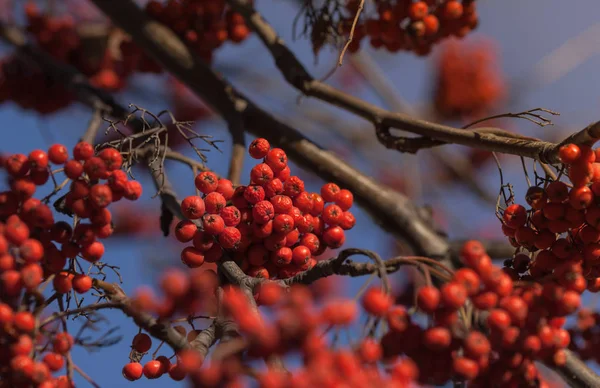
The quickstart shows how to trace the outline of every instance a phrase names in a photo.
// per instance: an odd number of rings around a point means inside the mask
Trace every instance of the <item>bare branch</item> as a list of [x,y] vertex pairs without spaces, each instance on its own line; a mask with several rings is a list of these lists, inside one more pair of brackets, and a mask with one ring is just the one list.
[[343,63],[344,56],[349,47],[353,40],[356,27],[364,6],[364,0],[360,0],[357,11],[354,17],[351,28],[349,36],[341,51],[339,55],[337,66],[341,67]]
[[[476,131],[467,131],[414,118],[404,114],[387,111],[360,99],[352,96],[314,79],[306,70],[296,57],[285,45],[274,30],[253,7],[249,0],[227,0],[234,10],[243,15],[248,25],[261,39],[272,55],[278,68],[289,83],[308,96],[314,97],[337,106],[370,121],[377,127],[383,127],[396,128],[439,141],[475,147],[486,150],[513,154],[537,159],[543,162],[552,163],[558,163],[558,145],[553,143],[503,137],[480,129]],[[497,133],[504,130],[497,128],[485,128]]]
[[280,283],[287,286],[298,283],[306,284],[310,284],[322,278],[334,275],[341,275],[355,277],[378,272],[380,275],[395,272],[399,270],[402,265],[410,265],[419,266],[426,264],[430,266],[429,271],[438,277],[447,281],[452,273],[452,270],[439,262],[435,260],[423,257],[405,256],[397,257],[383,261],[380,263],[365,263],[345,262],[350,257],[356,255],[365,255],[371,257],[372,252],[360,249],[350,248],[341,251],[336,257],[318,262],[313,268],[303,272],[291,278],[281,280]]
[[99,108],[95,108],[92,113],[92,117],[84,134],[81,138],[81,142],[82,141],[90,143],[93,143],[96,137],[102,123],[102,110]]

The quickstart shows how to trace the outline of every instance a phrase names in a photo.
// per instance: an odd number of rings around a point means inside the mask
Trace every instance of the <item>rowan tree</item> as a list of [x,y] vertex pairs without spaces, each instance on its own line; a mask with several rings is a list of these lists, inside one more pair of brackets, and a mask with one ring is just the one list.
[[[385,386],[548,387],[552,386],[599,387],[600,381],[591,364],[600,362],[598,350],[600,312],[586,301],[600,290],[600,153],[594,147],[600,136],[600,121],[555,139],[522,134],[521,125],[550,126],[558,113],[545,107],[504,113],[518,104],[519,90],[502,74],[497,47],[491,39],[477,36],[480,2],[473,0],[310,0],[291,3],[297,14],[285,25],[312,49],[312,60],[333,51],[335,62],[323,78],[314,77],[261,12],[268,0],[85,0],[60,3],[49,1],[3,2],[0,36],[10,49],[0,60],[0,103],[18,105],[20,114],[51,118],[84,107],[89,120],[70,124],[68,141],[55,141],[58,132],[49,125],[40,129],[46,145],[20,152],[5,146],[0,161],[0,387],[56,388],[93,385],[104,375],[122,375],[119,385],[138,384],[169,386],[226,387]],[[431,200],[429,190],[450,191],[462,185],[466,204],[480,199],[494,219],[495,240],[479,231],[457,241],[443,226],[443,208],[423,206],[418,193]],[[430,58],[433,65],[427,108],[412,107],[398,96],[372,53],[379,51],[388,58]],[[270,57],[278,73],[263,78],[243,64],[215,65],[221,50],[240,51],[248,38],[261,43],[247,53]],[[143,269],[116,260],[119,242],[144,254]],[[235,84],[250,79],[259,93],[278,97],[266,107]],[[373,88],[387,109],[355,96],[356,86]],[[296,95],[279,98],[271,78],[279,76]],[[485,216],[473,211],[448,216],[476,224]],[[82,368],[82,349],[94,352],[96,368]],[[103,369],[103,358],[120,358],[120,370]],[[335,111],[305,103],[305,98],[342,108]],[[418,161],[427,160],[427,182],[419,175]],[[371,243],[372,235],[385,235],[389,246]],[[499,176],[490,195],[487,170]],[[544,69],[563,68],[551,55]],[[6,125],[2,136],[22,137]],[[370,161],[368,168],[356,162],[359,155]],[[344,278],[359,278],[346,290]],[[519,182],[510,166],[519,163]]]

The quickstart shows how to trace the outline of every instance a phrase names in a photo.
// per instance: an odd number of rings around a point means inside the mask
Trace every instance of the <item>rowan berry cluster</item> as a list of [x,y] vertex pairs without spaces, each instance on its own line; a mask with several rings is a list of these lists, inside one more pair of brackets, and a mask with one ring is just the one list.
[[[157,379],[168,373],[170,378],[176,381],[182,381],[187,375],[187,374],[196,370],[200,367],[203,361],[202,357],[196,351],[182,351],[177,354],[176,362],[172,363],[169,357],[162,355],[152,359],[143,365],[139,362],[133,361],[127,364],[123,368],[122,373],[125,378],[130,381],[138,380],[143,376],[149,379]],[[131,347],[135,352],[143,354],[147,353],[152,347],[152,340],[147,334],[139,332],[133,339]],[[187,338],[190,343],[200,332],[199,330],[191,330],[186,336],[186,329],[182,326],[175,326],[174,329]]]
[[206,61],[211,62],[214,51],[228,41],[237,44],[245,40],[249,35],[250,31],[241,15],[232,11],[226,4],[225,0],[170,0],[164,3],[153,0],[146,3],[146,13],[158,21],[168,26],[176,33]]
[[[80,266],[77,257],[95,264],[104,255],[104,246],[99,240],[112,234],[111,214],[106,206],[124,197],[133,201],[141,195],[141,186],[136,181],[129,181],[126,174],[120,170],[122,162],[121,154],[116,149],[106,148],[95,155],[94,147],[82,141],[76,145],[71,159],[67,150],[62,144],[52,145],[48,151],[34,150],[29,155],[19,154],[10,155],[4,158],[2,167],[7,173],[10,190],[0,193],[0,345],[0,380],[16,384],[10,386],[67,387],[68,381],[65,376],[52,378],[52,373],[61,370],[65,362],[64,356],[69,352],[75,341],[68,332],[53,333],[46,331],[40,336],[40,311],[26,303],[17,309],[23,293],[35,293],[42,282],[51,281],[57,297],[73,292],[84,294],[92,288],[93,281]],[[77,217],[73,227],[65,221],[55,221],[53,212],[45,202],[34,197],[38,187],[44,185],[50,178],[54,179],[58,172],[50,170],[52,164],[60,166],[67,177],[65,184],[72,180],[69,190],[65,197],[65,212],[73,212]],[[50,343],[42,354],[34,347]]]
[[[526,386],[542,379],[533,361],[542,360],[558,365],[565,364],[564,350],[569,344],[569,333],[562,327],[565,322],[565,316],[575,311],[580,303],[579,293],[563,289],[558,285],[552,283],[513,288],[514,283],[510,276],[501,269],[493,265],[482,244],[476,241],[469,241],[463,247],[461,256],[465,267],[454,272],[450,281],[445,283],[439,288],[429,285],[419,288],[416,297],[416,305],[420,311],[430,316],[428,328],[420,326],[403,306],[391,306],[390,298],[377,289],[368,290],[363,299],[363,305],[370,314],[387,320],[390,331],[381,338],[384,357],[409,356],[419,368],[420,383],[442,385],[450,379],[469,381],[469,387],[488,386],[490,381],[498,382],[499,386]],[[460,314],[477,309],[477,315],[484,317],[476,329],[465,326]]]
[[[103,48],[98,60],[92,59],[97,56],[90,56],[85,46],[85,37],[81,35],[74,19],[69,16],[53,16],[42,13],[33,2],[28,2],[25,6],[27,29],[39,47],[60,62],[69,64],[75,67],[89,78],[91,84],[100,88],[113,91],[122,89],[125,85],[125,78],[130,74],[115,57],[108,48]],[[0,102],[11,100],[26,109],[32,109],[42,114],[50,114],[66,107],[74,101],[74,97],[61,81],[47,76],[39,67],[15,55],[11,55],[2,59],[0,73]]]
[[528,209],[519,204],[512,204],[505,208],[502,215],[502,229],[512,245],[518,248],[522,251],[508,262],[514,277],[521,273],[524,278],[542,279],[549,276],[566,288],[581,292],[587,288],[596,293],[600,287],[600,230],[600,208],[597,201],[600,196],[600,163],[596,162],[597,153],[588,146],[568,144],[560,148],[560,159],[566,166],[567,174],[571,184],[558,180],[544,183],[541,187],[533,186],[528,189],[525,199],[530,208]]
[[[377,7],[377,17],[367,19],[364,23],[360,22],[355,29],[353,39],[348,49],[350,53],[360,49],[360,41],[368,36],[370,45],[375,48],[383,47],[390,52],[397,52],[401,50],[411,51],[423,56],[429,54],[433,46],[450,36],[463,37],[478,26],[478,22],[475,1],[471,0],[416,1],[410,0],[383,1],[379,0],[375,2]],[[360,0],[349,0],[346,6],[348,17],[340,21],[339,28],[344,36],[349,36],[352,28],[353,21],[360,4]]]
[[[176,314],[187,316],[189,319],[179,319],[174,321],[182,321],[193,322],[193,316],[203,310],[213,315],[217,311],[215,295],[218,284],[218,279],[215,271],[198,269],[185,272],[179,270],[171,269],[162,275],[159,283],[164,297],[159,299],[150,288],[139,288],[131,299],[131,306],[138,311],[155,314],[162,320],[168,320]],[[176,361],[172,364],[170,358],[163,355],[157,357],[158,347],[150,360],[141,365],[141,359],[152,349],[152,339],[146,334],[141,332],[132,339],[132,348],[133,352],[130,356],[130,362],[124,366],[122,372],[124,377],[132,382],[144,376],[149,379],[159,378],[166,374],[172,379],[178,381],[183,380],[187,374],[198,369],[203,360],[197,352],[193,350],[188,351],[184,350],[176,353]],[[188,343],[192,343],[201,331],[193,328],[189,331],[182,325],[172,326],[179,334],[185,337]],[[197,318],[207,318],[205,315]]]
[[487,41],[480,41],[469,43],[450,41],[444,45],[437,60],[433,96],[434,107],[438,115],[447,119],[471,119],[484,116],[501,102],[506,94],[505,82],[497,66],[498,60],[492,44]]
[[249,148],[250,156],[263,161],[252,168],[250,185],[233,188],[229,180],[218,178],[213,172],[202,172],[195,179],[195,186],[204,196],[189,196],[182,201],[181,209],[187,220],[179,221],[175,234],[180,242],[192,242],[193,246],[185,247],[181,254],[182,261],[191,268],[199,267],[205,262],[217,262],[226,254],[234,258],[245,273],[254,277],[273,278],[287,278],[312,267],[316,262],[315,258],[328,248],[337,249],[345,243],[345,230],[351,229],[355,223],[355,218],[349,210],[354,202],[352,193],[332,183],[324,184],[320,194],[305,191],[304,183],[299,177],[291,175],[285,151],[278,148],[271,148],[267,140],[261,138],[253,141]]

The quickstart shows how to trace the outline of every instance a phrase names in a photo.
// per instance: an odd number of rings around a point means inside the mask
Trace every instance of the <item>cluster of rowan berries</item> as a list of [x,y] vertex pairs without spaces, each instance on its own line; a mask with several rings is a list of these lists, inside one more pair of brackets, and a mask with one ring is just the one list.
[[[60,62],[72,65],[88,77],[92,85],[108,90],[119,90],[125,86],[125,77],[129,75],[106,47],[99,60],[93,60],[84,47],[84,41],[77,28],[75,21],[69,16],[52,16],[42,13],[33,2],[29,2],[24,6],[27,19],[27,30],[41,49]],[[74,97],[61,81],[47,76],[40,67],[14,55],[10,55],[1,60],[0,77],[0,102],[9,100],[13,101],[23,108],[32,109],[42,114],[50,114],[66,107],[73,102]]]
[[597,202],[600,195],[600,163],[596,162],[597,152],[585,145],[566,144],[560,148],[559,157],[564,164],[571,184],[558,180],[544,183],[542,187],[531,186],[526,193],[526,202],[530,206],[529,210],[519,204],[511,204],[504,209],[502,216],[502,230],[512,245],[522,250],[508,263],[515,277],[522,273],[525,278],[539,279],[550,276],[566,288],[581,292],[587,289],[593,292],[600,290],[600,207]]
[[[213,314],[217,311],[215,295],[218,283],[218,279],[215,271],[199,269],[184,272],[180,270],[170,269],[161,276],[159,284],[164,298],[158,298],[150,288],[140,287],[131,299],[131,306],[136,310],[157,315],[160,320],[167,320],[177,314],[187,316],[186,322],[193,322],[193,315],[205,310],[209,314]],[[168,374],[171,379],[178,381],[183,380],[188,373],[198,369],[203,360],[196,351],[180,351],[176,353],[176,361],[171,363],[170,358],[163,355],[156,357],[156,352],[152,355],[152,359],[142,365],[140,361],[148,353],[152,346],[152,339],[146,333],[139,333],[133,338],[132,345],[133,352],[130,356],[130,362],[124,366],[122,371],[125,378],[131,381],[137,380],[144,376],[149,379],[156,379]],[[172,328],[186,338],[188,344],[192,344],[200,331],[193,328],[188,332],[184,326],[178,325]]]
[[[177,361],[173,364],[167,356],[161,355],[148,361],[143,365],[137,361],[133,361],[125,365],[122,370],[122,374],[127,380],[132,381],[138,380],[143,376],[149,379],[157,379],[168,373],[170,378],[176,381],[181,381],[191,372],[198,369],[201,365],[203,360],[201,356],[195,351],[182,351],[177,354]],[[133,351],[139,354],[145,354],[152,348],[152,340],[146,333],[140,333],[133,337],[132,346]],[[186,329],[182,325],[173,327],[190,342],[199,334],[200,330],[193,330],[186,334]]]
[[237,44],[245,40],[249,36],[250,31],[241,15],[228,8],[224,0],[170,0],[164,3],[154,0],[148,2],[145,9],[146,13],[158,21],[168,26],[176,33],[206,61],[211,62],[214,50],[220,47],[227,41]]
[[437,60],[433,96],[434,107],[437,114],[446,119],[470,119],[483,116],[501,102],[506,94],[505,82],[497,65],[498,61],[491,42],[483,40],[470,43],[450,41],[442,47],[442,50]]
[[[32,310],[15,308],[23,292],[34,292],[43,281],[52,281],[54,290],[59,296],[74,291],[80,294],[88,292],[92,287],[93,279],[75,266],[76,256],[92,263],[97,262],[104,253],[104,246],[99,240],[112,234],[111,214],[107,206],[123,197],[133,200],[140,196],[141,190],[139,183],[127,180],[127,175],[121,170],[122,156],[117,150],[110,148],[104,149],[95,156],[94,148],[89,143],[81,142],[75,146],[71,160],[66,149],[62,144],[52,145],[48,151],[34,150],[29,155],[19,154],[9,155],[3,159],[2,167],[8,176],[9,190],[0,193],[0,341],[3,345],[0,349],[1,364],[8,367],[0,369],[1,379],[15,384],[34,383],[41,387],[67,386],[68,381],[61,377],[59,381],[51,378],[51,373],[63,368],[65,355],[75,342],[67,332],[61,332],[47,338],[35,336],[40,324],[39,314]],[[36,190],[59,172],[51,170],[51,164],[61,166],[68,179],[73,181],[65,197],[66,209],[76,214],[78,218],[74,228],[67,222],[55,221],[53,213],[45,201],[35,198]],[[46,354],[35,354],[34,347],[39,341],[52,343]]]
[[[274,320],[266,320],[263,315],[254,310],[248,302],[247,296],[239,289],[234,287],[225,287],[223,306],[238,325],[240,331],[248,341],[247,357],[267,360],[270,356],[300,353],[302,365],[291,373],[283,373],[275,368],[259,372],[257,379],[261,386],[321,386],[338,385],[361,386],[407,386],[417,378],[419,371],[416,365],[409,359],[384,359],[384,352],[378,341],[373,338],[368,337],[355,344],[352,348],[343,347],[335,349],[328,345],[327,336],[322,335],[324,328],[346,328],[358,318],[359,310],[355,300],[331,300],[319,307],[315,304],[310,290],[304,285],[292,285],[287,293],[282,286],[274,282],[266,281],[259,286],[256,297],[260,304],[269,308],[273,314]],[[226,370],[212,364],[204,367],[190,378],[199,386],[216,386],[206,382],[208,372],[218,372],[216,381],[231,381],[233,376],[227,376]],[[383,301],[372,300],[362,302],[367,311],[378,308]],[[385,370],[378,368],[377,363],[387,361]],[[383,300],[392,303],[389,295],[385,294]]]
[[[569,345],[569,333],[562,327],[565,322],[565,316],[572,313],[579,307],[580,301],[579,293],[563,289],[556,284],[534,285],[513,289],[514,282],[508,274],[493,265],[482,244],[476,241],[469,241],[464,245],[461,255],[465,267],[455,271],[450,280],[439,288],[429,285],[419,288],[416,297],[416,305],[420,311],[430,316],[430,327],[421,327],[403,306],[392,306],[392,300],[379,289],[369,289],[362,300],[367,313],[387,320],[389,331],[381,339],[384,357],[409,356],[419,367],[419,383],[441,385],[451,379],[469,381],[469,387],[487,386],[490,381],[498,381],[503,386],[526,386],[541,378],[533,361],[542,360],[559,365],[564,364],[566,356],[563,349]],[[464,325],[460,312],[475,308],[478,314],[487,318],[478,323],[482,331]]]
[[181,204],[182,213],[188,219],[178,222],[175,234],[180,242],[192,242],[193,246],[185,247],[181,254],[182,261],[191,268],[198,267],[205,262],[218,262],[226,252],[236,260],[244,272],[254,277],[273,278],[287,278],[312,267],[316,262],[315,258],[328,248],[337,249],[345,243],[345,230],[351,229],[355,223],[355,218],[349,210],[354,202],[352,193],[332,183],[324,184],[320,194],[305,191],[304,183],[299,177],[291,175],[286,154],[281,148],[271,148],[267,139],[259,138],[250,143],[249,154],[256,159],[263,160],[251,169],[251,185],[234,188],[229,180],[218,178],[213,172],[202,172],[195,179],[195,187],[203,193],[203,197],[196,195],[185,198]]
[[[0,302],[0,342],[2,346],[0,350],[0,378],[10,386],[35,386],[41,388],[72,388],[73,386],[66,375],[53,377],[52,374],[60,371],[65,366],[65,357],[69,352],[74,344],[74,338],[67,332],[58,332],[51,339],[47,339],[43,336],[35,334],[38,323],[38,317],[28,311],[19,311],[13,308],[8,304]],[[36,349],[40,346],[44,346],[44,352],[32,358],[32,354],[36,354]]]
[[[356,52],[360,47],[360,41],[367,36],[371,46],[375,48],[383,47],[391,52],[397,52],[401,50],[411,51],[423,56],[429,54],[433,46],[449,36],[464,37],[479,24],[474,0],[449,0],[437,1],[427,0],[423,1],[403,0],[389,1],[376,1],[378,17],[367,19],[364,23],[360,22],[355,28],[353,39],[348,48],[349,52]],[[348,36],[351,31],[354,18],[358,10],[360,2],[359,0],[349,0],[345,7],[349,13],[348,18],[341,20],[339,28],[344,35]]]

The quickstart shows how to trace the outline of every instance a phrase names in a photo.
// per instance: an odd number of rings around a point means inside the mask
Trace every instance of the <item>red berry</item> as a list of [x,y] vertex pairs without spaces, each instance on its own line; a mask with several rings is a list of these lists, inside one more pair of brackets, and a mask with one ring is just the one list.
[[438,308],[440,301],[440,294],[439,290],[435,287],[431,286],[426,286],[421,288],[420,288],[417,294],[417,304],[420,309],[427,313],[432,313]]
[[88,176],[91,180],[104,179],[109,178],[110,174],[107,169],[106,165],[103,160],[98,157],[94,156],[85,161],[84,167],[84,171]]
[[456,310],[460,308],[466,302],[467,296],[467,292],[466,288],[462,284],[455,282],[451,282],[443,285],[441,289],[441,297],[444,304],[447,308]]
[[499,309],[496,309],[491,311],[488,317],[487,321],[487,325],[491,328],[496,330],[503,331],[507,329],[511,325],[511,320],[509,314],[503,310]]
[[181,209],[184,216],[189,219],[193,220],[201,218],[205,212],[205,205],[204,201],[201,197],[197,196],[188,196],[182,201],[181,205]]
[[48,165],[49,160],[48,156],[45,151],[39,150],[33,150],[29,155],[28,160],[30,164],[31,168],[45,169]]
[[73,278],[72,282],[73,288],[77,293],[81,294],[85,293],[91,289],[93,284],[92,279],[92,278],[86,275],[82,274],[78,274],[73,277]]
[[479,364],[475,361],[471,359],[464,357],[455,357],[453,361],[452,367],[454,372],[459,378],[467,380],[472,380],[476,378],[479,373]]
[[8,157],[5,161],[4,166],[9,174],[13,177],[16,178],[24,177],[30,170],[30,164],[27,156],[23,154],[15,154]]
[[472,331],[465,337],[463,344],[463,348],[466,356],[477,359],[490,353],[491,351],[491,346],[489,341],[485,335],[478,331]]
[[287,234],[294,229],[294,218],[287,214],[279,214],[273,218],[273,231],[276,233],[283,233]]
[[272,169],[265,163],[261,163],[253,167],[251,171],[251,182],[259,185],[263,185],[274,179],[274,174]]
[[73,154],[74,159],[82,161],[86,161],[93,157],[94,153],[94,149],[92,145],[86,142],[80,142],[74,147]]
[[49,148],[48,153],[48,157],[51,163],[59,165],[64,164],[68,159],[68,150],[64,145],[60,144],[54,144]]
[[421,20],[427,15],[429,11],[427,3],[424,1],[418,1],[414,3],[412,3],[408,9],[408,15],[413,21]]
[[120,169],[123,161],[123,159],[120,153],[117,149],[113,148],[106,148],[101,151],[98,155],[104,162],[109,172],[110,171],[115,171]]
[[259,202],[264,200],[266,196],[265,191],[263,187],[258,185],[250,185],[245,188],[243,195],[244,199],[250,204],[255,204]]
[[96,184],[90,189],[90,193],[89,198],[90,202],[94,207],[98,209],[107,207],[113,200],[112,191],[108,185],[102,184]]
[[443,4],[441,8],[442,16],[446,19],[451,20],[455,20],[460,18],[463,14],[463,5],[456,0],[449,0],[444,4]]
[[270,149],[270,144],[266,139],[262,138],[258,138],[253,141],[252,142],[249,147],[249,153],[252,158],[257,159],[261,159],[265,157],[268,153]]
[[311,256],[311,253],[309,248],[305,246],[301,245],[300,245],[292,249],[292,262],[296,265],[301,266],[303,265],[310,260]]
[[23,242],[19,248],[19,252],[22,259],[30,263],[35,262],[39,262],[42,258],[44,254],[43,244],[39,240],[33,239],[28,239]]
[[225,224],[223,219],[221,216],[213,214],[205,214],[202,219],[204,228],[204,232],[213,235],[218,235],[222,233],[225,228]]
[[233,227],[226,227],[223,231],[218,237],[219,242],[224,249],[235,249],[241,241],[241,233],[237,228]]
[[206,171],[197,175],[194,182],[197,189],[203,193],[206,194],[216,191],[219,185],[219,179],[217,175],[210,171]]
[[275,214],[274,208],[271,202],[263,200],[255,204],[252,210],[253,221],[260,224],[264,224],[273,219]]
[[219,193],[215,192],[210,192],[204,199],[205,207],[207,213],[214,214],[220,214],[225,207],[227,202],[223,195]]
[[341,247],[345,242],[345,232],[341,227],[337,226],[332,226],[325,229],[322,236],[324,243],[328,246],[335,249]]
[[263,188],[265,192],[265,198],[271,198],[278,195],[283,193],[284,187],[283,181],[278,178],[274,178],[274,179],[268,182],[264,185],[263,184]]
[[105,250],[104,245],[99,241],[95,241],[90,244],[83,246],[81,250],[81,254],[83,258],[90,262],[96,262],[101,259],[104,254]]
[[148,352],[152,346],[152,341],[149,335],[148,335],[144,333],[139,333],[133,338],[132,343],[132,348],[136,350],[137,352],[144,353]]
[[278,148],[274,148],[269,151],[265,157],[265,162],[275,173],[280,171],[284,169],[287,165],[287,156],[283,149]]
[[342,221],[344,217],[344,212],[340,206],[334,204],[330,204],[325,207],[322,216],[323,221],[329,225],[336,226],[334,225],[339,225]]
[[299,177],[295,176],[291,176],[291,177],[287,179],[284,183],[284,189],[283,193],[289,197],[294,198],[303,192],[304,192],[304,183]]
[[204,253],[198,249],[191,247],[187,247],[182,250],[181,255],[181,259],[184,264],[191,268],[196,268],[200,267],[204,263],[205,259]]
[[425,347],[434,351],[441,351],[448,348],[450,346],[452,338],[451,334],[448,328],[444,327],[431,327],[423,332],[423,343]]
[[524,225],[527,219],[527,213],[526,209],[522,206],[517,204],[514,204],[507,207],[504,212],[503,217],[504,222],[507,226],[515,229],[520,226]]
[[364,295],[362,301],[363,308],[370,314],[381,317],[385,316],[388,311],[392,305],[393,301],[390,295],[384,292],[379,288],[374,287],[367,290]]
[[175,230],[175,235],[176,239],[180,242],[188,242],[192,240],[197,230],[197,226],[192,222],[188,220],[182,220],[176,225]]
[[352,207],[353,203],[353,195],[349,190],[343,189],[342,188],[337,195],[335,200],[335,204],[339,206],[343,211],[347,211]]
[[69,352],[72,347],[74,343],[74,339],[69,333],[65,332],[57,333],[52,341],[52,344],[54,352],[63,355]]
[[127,181],[125,188],[124,197],[129,200],[136,200],[140,198],[142,194],[142,185],[137,181]]
[[134,381],[140,379],[142,375],[143,371],[143,368],[141,364],[136,362],[132,362],[125,365],[122,370],[122,373],[125,378],[130,381]]
[[48,352],[43,358],[43,361],[48,367],[50,371],[55,372],[63,368],[63,367],[65,363],[64,357],[60,354],[52,352]]
[[271,252],[270,257],[271,262],[278,267],[284,267],[291,263],[293,258],[293,250],[288,247],[280,247],[277,251]]
[[230,226],[234,227],[238,225],[241,221],[241,214],[238,208],[234,206],[227,206],[222,210],[220,214],[224,221],[226,226]]
[[578,160],[581,155],[581,151],[578,145],[572,144],[567,144],[560,147],[559,152],[559,157],[562,163],[567,164],[571,164]]
[[227,179],[219,179],[216,191],[224,196],[226,200],[230,200],[232,197],[234,193],[234,189],[231,181]]
[[162,369],[160,361],[155,360],[151,360],[146,363],[143,367],[143,373],[146,378],[151,379],[155,379],[160,377],[163,373],[162,374]]

